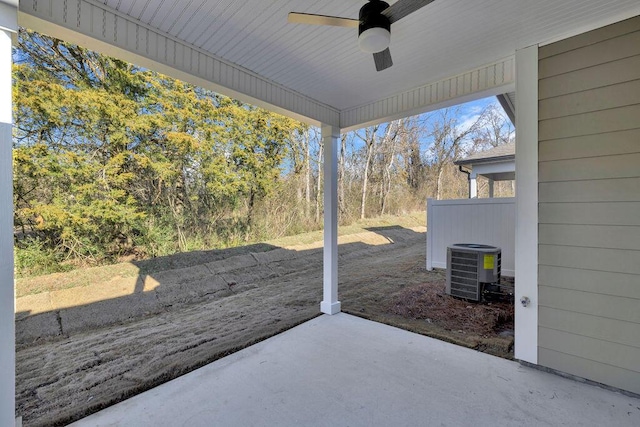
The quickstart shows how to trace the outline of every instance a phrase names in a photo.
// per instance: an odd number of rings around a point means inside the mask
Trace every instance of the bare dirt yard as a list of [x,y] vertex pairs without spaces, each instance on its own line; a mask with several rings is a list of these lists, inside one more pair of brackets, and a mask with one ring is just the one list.
[[[24,426],[63,425],[174,378],[319,315],[319,302],[322,297],[322,262],[321,233],[310,233],[267,243],[228,250],[196,252],[158,259],[20,280],[17,285],[18,295],[16,321],[17,361],[17,415],[22,416]],[[424,213],[411,216],[370,221],[342,229],[339,241],[339,290],[343,311],[507,358],[512,357],[513,306],[507,303],[475,304],[450,298],[444,293],[445,276],[443,271],[428,272],[425,268],[425,242]]]

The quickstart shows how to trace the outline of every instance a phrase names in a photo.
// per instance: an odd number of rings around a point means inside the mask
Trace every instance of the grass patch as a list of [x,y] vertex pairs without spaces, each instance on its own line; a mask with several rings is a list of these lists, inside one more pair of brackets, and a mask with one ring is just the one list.
[[[338,227],[338,233],[340,236],[368,232],[367,228],[378,227],[389,227],[393,226],[398,227],[410,228],[422,226],[426,226],[426,212],[413,212],[403,216],[386,215],[374,218],[359,220],[352,224]],[[314,231],[267,241],[275,246],[282,247],[304,245],[322,241],[323,237],[323,230]]]
[[[181,268],[185,268],[252,252],[264,252],[275,248],[311,244],[322,240],[324,231],[320,230],[272,240],[266,242],[224,249],[187,252],[144,260],[127,262],[101,266],[77,269],[72,271],[46,274],[56,270],[38,270],[47,275],[17,278],[16,283],[16,293],[17,297],[107,282],[113,279],[133,277],[140,275],[150,275],[157,272]],[[389,215],[358,221],[350,225],[339,227],[337,232],[342,236],[366,232],[368,228],[377,227],[401,227],[408,228],[425,226],[425,212],[415,212],[402,216]]]

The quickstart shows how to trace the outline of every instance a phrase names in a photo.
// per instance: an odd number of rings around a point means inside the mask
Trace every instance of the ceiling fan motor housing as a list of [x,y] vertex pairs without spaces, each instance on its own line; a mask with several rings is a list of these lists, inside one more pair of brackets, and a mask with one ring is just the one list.
[[[387,48],[390,31],[391,21],[381,13],[388,8],[389,4],[383,1],[375,0],[371,0],[361,8],[359,14],[359,34],[360,46],[362,50],[372,53],[376,53]],[[367,33],[363,38],[363,34],[369,30],[374,30]],[[379,40],[381,38],[387,40]]]

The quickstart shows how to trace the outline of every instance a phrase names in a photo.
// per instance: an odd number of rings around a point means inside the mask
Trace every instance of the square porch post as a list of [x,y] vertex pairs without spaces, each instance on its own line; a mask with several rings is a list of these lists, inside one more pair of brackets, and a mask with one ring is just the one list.
[[2,1],[0,5],[0,426],[10,426],[15,424],[15,322],[14,318],[15,306],[13,246],[14,239],[13,232],[12,129],[12,79],[11,75],[12,55],[12,44],[11,35],[18,30],[17,19],[17,1],[10,3]]
[[515,358],[531,363],[536,364],[538,359],[538,65],[538,45],[516,51],[516,130],[516,178],[515,182],[516,192],[515,270],[517,274],[515,293]]
[[474,199],[478,198],[477,185],[477,174],[473,172],[469,175],[469,197],[470,199]]
[[337,175],[337,149],[341,131],[338,127],[327,125],[322,125],[321,129],[324,148],[324,160],[323,164],[324,180],[324,238],[323,261],[323,300],[320,308],[323,313],[332,315],[341,312],[341,305],[338,299],[338,220],[337,216],[338,204]]

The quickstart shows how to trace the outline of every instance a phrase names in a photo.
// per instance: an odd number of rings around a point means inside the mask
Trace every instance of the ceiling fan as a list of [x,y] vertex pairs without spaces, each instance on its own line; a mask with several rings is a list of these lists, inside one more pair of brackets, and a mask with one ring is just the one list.
[[389,49],[391,24],[433,2],[435,0],[399,0],[391,6],[383,0],[370,0],[360,10],[358,19],[304,13],[290,12],[288,16],[288,22],[317,25],[326,25],[358,28],[359,32],[358,41],[360,49],[365,52],[372,53],[377,71],[385,70],[393,65],[391,54]]

